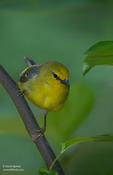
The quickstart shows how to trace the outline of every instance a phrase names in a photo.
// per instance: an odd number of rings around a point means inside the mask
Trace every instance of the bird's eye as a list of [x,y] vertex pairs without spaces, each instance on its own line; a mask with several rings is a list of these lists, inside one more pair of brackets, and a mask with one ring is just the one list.
[[52,72],[53,75],[55,79],[59,80],[60,79],[56,73]]

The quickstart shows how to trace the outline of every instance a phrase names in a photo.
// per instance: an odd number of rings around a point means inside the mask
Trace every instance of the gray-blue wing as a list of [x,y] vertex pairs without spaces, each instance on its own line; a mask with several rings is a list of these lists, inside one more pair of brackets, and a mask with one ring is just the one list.
[[38,76],[38,75],[40,71],[40,66],[36,65],[31,65],[33,66],[28,67],[21,73],[19,81],[24,83],[25,82],[26,82],[36,76]]

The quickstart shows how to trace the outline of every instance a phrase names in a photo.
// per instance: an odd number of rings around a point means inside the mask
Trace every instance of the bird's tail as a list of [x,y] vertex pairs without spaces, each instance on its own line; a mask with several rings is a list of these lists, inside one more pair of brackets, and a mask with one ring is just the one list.
[[32,66],[33,65],[37,65],[37,64],[34,60],[33,61],[31,57],[24,57],[24,60],[28,67]]

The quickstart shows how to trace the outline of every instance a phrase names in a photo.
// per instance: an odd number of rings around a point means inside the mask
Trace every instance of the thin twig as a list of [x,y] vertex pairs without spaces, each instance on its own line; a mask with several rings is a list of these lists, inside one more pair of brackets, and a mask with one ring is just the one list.
[[[38,130],[40,130],[39,124],[37,122],[32,112],[23,96],[19,95],[19,89],[17,85],[14,80],[13,80],[2,66],[1,64],[0,67],[0,83],[5,89],[6,90],[13,101],[20,115],[20,116],[24,123],[25,127],[26,128],[28,132],[32,139],[35,134],[36,136]],[[42,156],[42,157],[45,162],[49,170],[49,168],[56,157],[52,149],[49,144],[44,135],[41,135],[40,137],[34,140],[33,140],[36,145],[37,148]],[[65,174],[61,166],[57,160],[53,168],[53,169],[57,171],[59,175],[65,175]]]

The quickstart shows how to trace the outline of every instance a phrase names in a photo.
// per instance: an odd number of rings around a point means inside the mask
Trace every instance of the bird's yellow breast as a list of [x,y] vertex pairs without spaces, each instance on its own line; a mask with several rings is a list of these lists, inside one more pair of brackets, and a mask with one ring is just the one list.
[[37,106],[43,109],[45,109],[49,111],[54,111],[58,110],[63,106],[64,102],[66,99],[69,91],[69,87],[67,87],[64,85],[60,83],[55,83],[49,84],[46,82],[39,81],[39,79],[32,79],[20,85],[21,89],[23,89],[25,92],[25,94],[30,101]]

